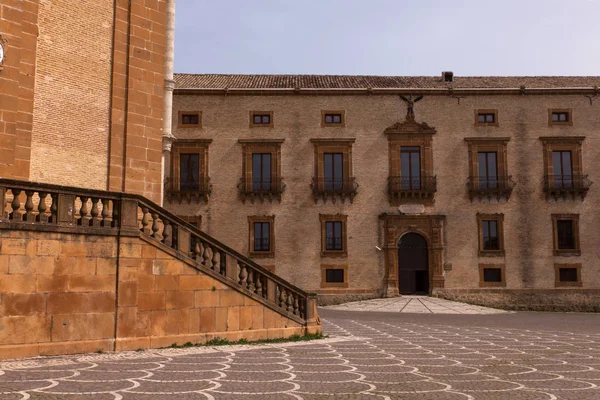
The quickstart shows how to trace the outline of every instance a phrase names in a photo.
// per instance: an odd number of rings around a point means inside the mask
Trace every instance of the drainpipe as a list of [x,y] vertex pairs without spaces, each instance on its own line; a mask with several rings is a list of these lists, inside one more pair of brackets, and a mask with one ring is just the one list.
[[174,81],[174,46],[175,24],[175,0],[166,0],[166,29],[165,34],[166,38],[165,57],[164,84],[163,126],[162,135],[163,144],[162,153],[161,179],[160,200],[160,205],[163,205],[165,182],[165,178],[167,174],[167,169],[170,163],[170,155],[172,143],[175,138],[172,134],[172,117]]

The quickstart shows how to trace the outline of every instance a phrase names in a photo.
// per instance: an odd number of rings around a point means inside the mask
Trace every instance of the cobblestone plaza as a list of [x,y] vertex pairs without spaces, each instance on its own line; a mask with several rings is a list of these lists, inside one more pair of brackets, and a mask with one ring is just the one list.
[[0,399],[247,399],[369,399],[484,399],[574,399],[600,399],[600,316],[592,314],[480,313],[476,315],[367,312],[321,309],[327,339],[308,342],[245,346],[202,347],[38,358],[0,362]]

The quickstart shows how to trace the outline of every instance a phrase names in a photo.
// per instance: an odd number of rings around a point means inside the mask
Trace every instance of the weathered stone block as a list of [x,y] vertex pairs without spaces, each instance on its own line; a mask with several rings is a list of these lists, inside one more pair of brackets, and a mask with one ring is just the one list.
[[166,303],[165,300],[165,292],[151,291],[153,292],[138,292],[138,309],[141,311],[158,311],[165,310]]
[[185,309],[189,308],[194,307],[194,291],[184,291],[181,290],[177,291],[166,291],[166,306],[167,310],[174,309]]
[[229,308],[228,306],[227,319],[227,331],[236,331],[240,329],[240,307],[236,306],[230,306]]
[[220,306],[235,306],[244,305],[244,296],[237,292],[233,290],[225,290],[221,291],[220,298]]
[[200,332],[211,332],[215,331],[215,308],[202,308],[200,316]]

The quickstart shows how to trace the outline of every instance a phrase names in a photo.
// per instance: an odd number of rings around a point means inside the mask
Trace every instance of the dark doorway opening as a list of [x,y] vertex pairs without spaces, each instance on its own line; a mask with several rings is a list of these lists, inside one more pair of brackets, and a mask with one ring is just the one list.
[[399,290],[401,294],[429,294],[429,289],[428,247],[426,241],[421,235],[414,233],[406,233],[400,240],[398,244],[398,270]]

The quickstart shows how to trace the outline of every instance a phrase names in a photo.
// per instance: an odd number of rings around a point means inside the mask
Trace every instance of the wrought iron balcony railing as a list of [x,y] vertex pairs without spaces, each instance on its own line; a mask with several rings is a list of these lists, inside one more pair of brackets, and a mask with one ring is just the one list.
[[432,201],[434,194],[437,190],[437,183],[436,176],[390,176],[388,179],[388,193],[391,203],[397,203],[405,201]]
[[256,179],[248,180],[241,178],[238,186],[243,202],[245,202],[249,198],[253,203],[256,198],[263,202],[267,198],[270,202],[275,198],[281,201],[281,196],[286,186],[283,182],[283,178],[274,178],[266,180],[262,179]]
[[325,201],[329,198],[335,203],[338,196],[344,203],[346,198],[349,198],[352,203],[354,197],[358,192],[358,185],[356,182],[354,177],[335,179],[313,177],[311,185],[315,202],[317,202],[320,197]]
[[489,199],[495,197],[498,201],[502,198],[508,200],[516,183],[511,176],[483,177],[479,176],[475,177],[472,176],[468,178],[468,183],[467,183],[469,194],[471,201],[476,197],[480,200],[485,197]]
[[197,180],[193,180],[176,182],[170,178],[165,178],[165,193],[167,201],[171,203],[176,199],[180,204],[184,198],[190,203],[192,199],[198,202],[201,198],[207,201],[212,191],[212,185],[209,177],[202,177]]
[[576,174],[570,175],[545,175],[544,180],[544,189],[547,199],[551,197],[555,199],[560,198],[565,198],[571,196],[574,198],[579,195],[583,201],[592,183],[589,179],[588,175]]

